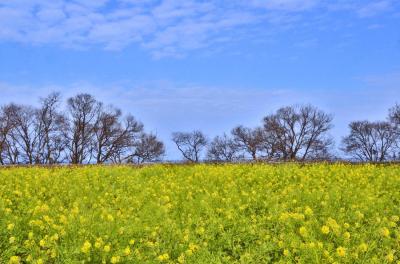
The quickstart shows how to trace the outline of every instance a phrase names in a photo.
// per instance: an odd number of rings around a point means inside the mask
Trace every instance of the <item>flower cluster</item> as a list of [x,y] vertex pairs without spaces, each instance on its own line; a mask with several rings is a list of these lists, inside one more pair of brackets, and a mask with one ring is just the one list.
[[399,249],[400,237],[400,213],[398,203],[400,199],[400,166],[318,164],[301,166],[292,164],[276,165],[255,164],[249,165],[158,165],[139,168],[127,166],[104,166],[45,168],[13,168],[0,170],[0,263],[165,263],[395,263],[400,261]]

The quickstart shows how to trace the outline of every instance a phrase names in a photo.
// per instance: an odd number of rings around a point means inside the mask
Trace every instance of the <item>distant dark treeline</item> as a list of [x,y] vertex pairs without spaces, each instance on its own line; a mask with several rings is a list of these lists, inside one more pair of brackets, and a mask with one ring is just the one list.
[[[29,164],[88,164],[160,162],[165,154],[164,144],[154,134],[145,132],[143,124],[129,114],[123,115],[121,110],[111,105],[105,105],[88,94],[79,94],[68,99],[63,107],[60,93],[52,93],[48,96],[40,99],[40,105],[36,107],[11,103],[1,107],[0,116],[0,165]],[[343,155],[334,154],[333,150],[334,142],[329,133],[332,127],[332,116],[310,105],[282,107],[274,113],[263,118],[261,126],[254,128],[239,126],[232,129],[229,134],[225,133],[210,140],[199,130],[188,132],[176,132],[172,134],[172,140],[182,155],[184,161],[193,162],[207,161],[220,162],[259,161],[270,161],[274,162],[297,161],[301,162],[345,160],[367,162],[400,161],[400,104],[390,109],[387,120],[378,122],[362,121],[354,121],[349,124],[349,134],[340,142],[340,149]]]

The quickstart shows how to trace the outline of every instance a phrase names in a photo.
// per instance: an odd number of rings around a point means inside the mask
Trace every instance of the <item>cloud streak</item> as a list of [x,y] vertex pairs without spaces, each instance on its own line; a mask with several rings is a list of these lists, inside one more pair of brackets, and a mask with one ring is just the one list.
[[[219,45],[241,39],[240,35],[236,34],[242,28],[252,29],[259,28],[266,30],[286,29],[290,25],[297,25],[299,19],[306,19],[302,14],[314,10],[317,15],[332,11],[332,2],[338,2],[336,6],[344,6],[340,0],[332,1],[314,0],[236,0],[230,1],[162,0],[76,0],[72,1],[62,0],[19,0],[7,1],[1,0],[0,5],[0,41],[8,41],[39,45],[55,45],[67,48],[90,48],[96,46],[109,50],[120,50],[132,45],[136,45],[150,52],[153,56],[158,58],[166,56],[181,57],[194,50],[200,50],[215,45]],[[389,0],[380,1],[364,1],[345,6],[355,12],[361,17],[369,17],[389,11],[392,6]]]

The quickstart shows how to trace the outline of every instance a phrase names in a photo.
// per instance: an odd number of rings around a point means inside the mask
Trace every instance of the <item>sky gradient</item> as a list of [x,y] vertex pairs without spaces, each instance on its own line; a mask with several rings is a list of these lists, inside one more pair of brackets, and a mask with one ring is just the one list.
[[331,133],[337,141],[346,134],[349,121],[362,119],[377,120],[386,118],[388,108],[400,101],[400,1],[392,0],[222,0],[218,1],[170,0],[75,0],[0,0],[0,104],[11,102],[37,104],[39,96],[44,96],[52,91],[60,91],[65,99],[79,92],[87,92],[132,114],[144,123],[146,130],[155,132],[167,145],[167,159],[178,159],[179,155],[170,141],[170,132],[200,129],[210,137],[226,132],[236,125],[256,126],[261,124],[262,117],[285,105],[310,103],[334,115],[334,128]]

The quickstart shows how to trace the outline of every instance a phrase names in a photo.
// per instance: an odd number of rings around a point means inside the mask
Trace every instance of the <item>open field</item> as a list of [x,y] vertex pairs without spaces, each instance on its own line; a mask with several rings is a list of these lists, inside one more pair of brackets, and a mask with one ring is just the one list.
[[13,168],[0,170],[0,263],[201,263],[296,263],[395,263],[400,260],[400,165],[292,165],[261,165],[245,164],[240,165],[177,165],[173,166],[159,165],[140,168],[119,166],[115,167],[99,166],[71,168]]

